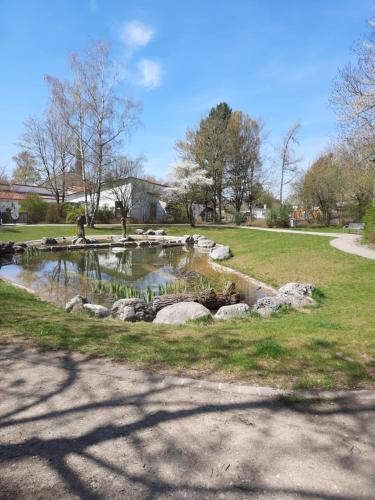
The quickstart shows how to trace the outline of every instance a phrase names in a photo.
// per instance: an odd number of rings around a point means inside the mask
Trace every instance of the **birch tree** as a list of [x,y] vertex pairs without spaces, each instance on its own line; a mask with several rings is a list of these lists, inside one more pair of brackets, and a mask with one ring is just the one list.
[[77,54],[73,54],[71,58],[71,68],[74,79],[70,82],[64,82],[54,77],[48,76],[47,80],[51,88],[52,98],[57,104],[63,119],[74,135],[81,168],[82,183],[84,194],[85,213],[87,222],[90,227],[94,226],[96,213],[99,206],[101,191],[106,169],[111,164],[124,136],[129,133],[132,127],[136,124],[138,105],[124,95],[119,94],[118,89],[121,79],[110,56],[109,46],[102,42],[98,42],[86,50],[82,58]]
[[[106,186],[112,195],[121,214],[122,237],[125,237],[127,230],[127,219],[132,210],[144,200],[147,195],[147,184],[144,180],[140,178],[143,172],[142,158],[138,158],[134,160],[123,156],[117,158],[112,162],[111,166],[106,175]],[[128,180],[128,182],[123,181]]]
[[300,123],[296,123],[289,128],[286,133],[283,140],[280,150],[281,167],[280,186],[280,192],[279,197],[281,205],[283,203],[284,187],[291,182],[294,178],[297,172],[298,164],[301,160],[300,158],[296,157],[293,147],[294,144],[298,144],[297,135],[301,127]]

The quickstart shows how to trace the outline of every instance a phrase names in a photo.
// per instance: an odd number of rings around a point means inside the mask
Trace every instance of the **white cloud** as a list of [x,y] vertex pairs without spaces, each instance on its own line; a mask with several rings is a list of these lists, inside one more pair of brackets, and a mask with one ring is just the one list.
[[136,49],[140,47],[146,46],[151,40],[154,34],[154,29],[136,20],[135,20],[124,23],[121,29],[121,38],[123,42],[131,52]]
[[160,64],[152,60],[148,59],[142,59],[137,65],[139,73],[139,78],[138,82],[141,86],[149,88],[153,88],[159,86],[161,82],[162,72]]

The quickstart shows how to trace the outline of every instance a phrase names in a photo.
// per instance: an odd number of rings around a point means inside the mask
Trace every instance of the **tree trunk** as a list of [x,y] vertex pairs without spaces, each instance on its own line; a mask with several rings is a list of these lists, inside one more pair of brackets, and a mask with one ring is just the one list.
[[217,294],[213,289],[206,289],[200,292],[194,292],[162,295],[156,296],[153,301],[153,307],[156,312],[167,306],[181,302],[197,302],[211,310],[216,310],[223,306],[240,302],[240,295],[229,289],[229,293],[225,290],[221,293]]
[[127,222],[126,224],[127,218],[127,214],[124,212],[122,212],[121,223],[122,233],[122,237],[126,237],[127,229]]

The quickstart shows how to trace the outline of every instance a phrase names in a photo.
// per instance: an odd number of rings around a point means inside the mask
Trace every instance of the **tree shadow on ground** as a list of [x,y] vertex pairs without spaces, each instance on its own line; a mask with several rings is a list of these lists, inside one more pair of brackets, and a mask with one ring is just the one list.
[[[324,404],[314,401],[309,404],[287,405],[283,401],[267,398],[232,397],[225,394],[200,393],[160,383],[160,377],[151,375],[147,382],[137,384],[117,381],[116,372],[99,376],[101,365],[88,357],[69,354],[42,353],[0,343],[0,373],[3,381],[0,390],[0,465],[6,472],[0,481],[0,498],[44,497],[52,494],[61,495],[61,487],[66,494],[91,499],[119,496],[137,498],[171,497],[204,498],[244,498],[254,495],[262,495],[274,498],[291,496],[299,498],[343,499],[366,498],[350,493],[336,494],[323,488],[297,487],[292,480],[289,486],[264,482],[262,471],[254,460],[254,455],[262,449],[263,443],[275,439],[275,418],[288,428],[289,420],[297,426],[311,427],[320,418],[319,432],[324,439],[313,440],[314,432],[303,441],[309,452],[316,455],[331,453],[332,466],[344,474],[352,472],[368,486],[370,480],[375,489],[375,480],[366,476],[366,463],[357,464],[356,450],[371,446],[372,438],[370,423],[375,411],[373,404],[351,404],[345,401]],[[57,482],[47,491],[42,476],[35,478],[37,486],[31,492],[29,483],[23,487],[15,481],[17,468],[24,478],[25,464],[35,463],[45,472],[56,474]],[[238,435],[249,444],[243,449],[238,442],[239,453],[234,466],[230,457]],[[267,467],[277,466],[279,450],[267,453]],[[220,461],[228,450],[228,464],[216,465],[215,456]],[[207,479],[201,480],[200,474],[213,468]],[[33,475],[33,465],[25,470]],[[332,447],[336,443],[345,443],[338,448]],[[330,419],[338,424],[332,426]]]

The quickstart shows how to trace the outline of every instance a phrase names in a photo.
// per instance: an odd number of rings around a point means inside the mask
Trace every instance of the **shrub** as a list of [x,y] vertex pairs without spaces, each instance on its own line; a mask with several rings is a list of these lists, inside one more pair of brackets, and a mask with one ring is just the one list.
[[61,219],[58,206],[57,203],[48,203],[48,207],[47,208],[45,222],[50,223],[60,223]]
[[366,240],[371,243],[375,243],[375,206],[370,206],[367,210],[365,215],[363,219],[365,226],[364,232]]
[[234,220],[235,224],[239,226],[243,221],[243,215],[241,213],[237,212],[234,215]]
[[114,216],[112,211],[105,207],[103,208],[99,208],[97,211],[95,218],[95,222],[98,223],[106,224],[111,222]]
[[66,216],[65,221],[67,224],[72,224],[76,222],[77,217],[83,214],[84,214],[84,209],[82,205],[78,204],[71,204],[71,205],[65,207]]
[[48,203],[42,200],[40,196],[36,194],[28,194],[26,198],[21,202],[21,211],[27,214],[28,222],[33,223],[39,223],[45,221],[48,205]]
[[290,217],[290,206],[286,204],[281,205],[273,207],[268,211],[267,216],[266,222],[268,227],[272,227],[285,228],[289,227]]

